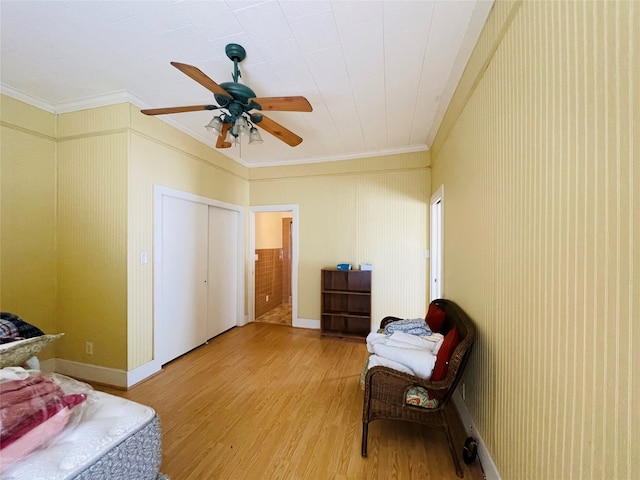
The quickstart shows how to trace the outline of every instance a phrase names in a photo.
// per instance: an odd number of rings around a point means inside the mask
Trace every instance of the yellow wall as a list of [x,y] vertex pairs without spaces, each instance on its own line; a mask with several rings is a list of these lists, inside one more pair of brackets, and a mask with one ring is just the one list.
[[[426,306],[427,193],[430,179],[428,152],[280,168],[248,169],[155,118],[143,116],[133,105],[120,104],[54,116],[3,96],[3,112],[2,213],[2,303],[16,311],[29,304],[24,316],[48,331],[67,333],[57,344],[56,356],[65,360],[129,371],[153,359],[153,186],[160,185],[242,206],[291,203],[300,205],[299,317],[319,320],[319,269],[341,262],[374,263],[374,324],[383,315],[423,316]],[[16,226],[16,217],[31,219],[19,230],[21,238],[11,237],[5,225]],[[93,342],[93,355],[85,354],[86,341]],[[41,229],[37,238],[29,237],[28,228]],[[140,253],[147,252],[148,264],[140,264]],[[37,208],[37,216],[23,214]],[[34,308],[32,298],[43,299]],[[25,250],[14,258],[15,249]],[[31,191],[21,187],[33,185]]]
[[[248,204],[248,169],[156,119],[143,116],[136,108],[126,103],[56,116],[2,95],[0,132],[2,143],[0,170],[1,177],[0,294],[1,309],[19,314],[48,333],[65,332],[65,336],[42,354],[43,359],[54,356],[67,360],[129,371],[151,360],[153,351],[153,327],[152,323],[153,185],[157,184],[243,206]],[[87,340],[94,343],[94,355],[84,353]],[[148,252],[149,264],[140,265],[140,252]]]
[[[61,115],[58,119],[60,188],[59,203],[59,329],[68,332],[62,343],[62,358],[106,367],[130,370],[153,360],[153,211],[154,185],[160,185],[244,206],[248,201],[248,185],[245,168],[156,119],[145,117],[130,104],[120,104]],[[86,341],[94,342],[93,355],[87,355],[83,349]],[[148,264],[140,264],[141,252],[147,253]]]
[[372,263],[374,269],[372,277],[372,322],[376,325],[383,316],[390,315],[414,318],[424,316],[427,302],[426,268],[428,187],[430,183],[429,152],[388,156],[348,161],[255,169],[251,169],[251,205],[299,204],[299,264],[298,317],[306,319],[320,319],[320,269],[342,263]]
[[283,216],[281,212],[263,212],[255,214],[255,249],[275,249],[283,247],[283,231],[282,220]]
[[[75,136],[67,124],[76,121],[77,114],[65,114],[58,117],[60,130],[69,136],[61,135],[58,144],[58,297],[58,329],[66,334],[59,342],[58,355],[64,359],[112,368],[126,369],[127,335],[127,203],[128,135],[126,129],[89,131]],[[126,123],[126,110],[119,106],[101,108],[104,118],[120,117]],[[94,342],[93,355],[85,354],[86,341]],[[78,122],[82,127],[89,123]]]
[[503,479],[636,479],[640,468],[640,399],[637,369],[640,340],[640,162],[640,4],[633,2],[527,2],[497,2],[432,149],[432,190],[444,183],[445,295],[459,302],[478,323],[479,338],[465,377],[466,403]]
[[[56,132],[55,115],[1,95],[0,103],[0,310],[15,313],[48,333],[56,333],[55,311],[56,305],[56,225],[56,147],[55,138]],[[55,344],[43,351],[41,357],[45,359],[55,355]]]

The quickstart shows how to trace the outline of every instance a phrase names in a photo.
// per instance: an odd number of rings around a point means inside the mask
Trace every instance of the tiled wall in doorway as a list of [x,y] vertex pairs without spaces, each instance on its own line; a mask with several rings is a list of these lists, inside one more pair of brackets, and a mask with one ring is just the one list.
[[257,260],[255,264],[255,317],[258,318],[270,310],[282,304],[283,292],[282,288],[283,282],[283,249],[277,248],[273,249],[256,249]]

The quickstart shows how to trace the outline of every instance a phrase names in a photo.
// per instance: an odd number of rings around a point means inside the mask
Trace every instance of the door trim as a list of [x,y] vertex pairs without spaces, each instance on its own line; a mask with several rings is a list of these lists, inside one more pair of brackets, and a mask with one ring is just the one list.
[[292,212],[292,261],[291,284],[292,308],[292,326],[296,327],[309,328],[306,324],[298,319],[298,266],[299,244],[299,206],[296,204],[285,204],[281,205],[270,205],[249,207],[249,275],[248,298],[249,322],[255,321],[255,214],[267,212]]
[[[244,243],[245,225],[245,208],[240,206],[195,194],[159,185],[154,185],[153,234],[153,277],[154,281],[153,290],[153,317],[154,333],[159,328],[157,314],[163,306],[161,297],[162,287],[161,281],[162,261],[161,255],[155,252],[162,252],[162,198],[166,196],[186,200],[238,212],[237,239],[238,243],[237,256],[237,277],[236,312],[237,316],[236,323],[239,327],[246,323],[244,315],[245,272],[244,265],[245,259],[244,255],[245,247]],[[155,362],[157,358],[159,336],[154,334],[153,346],[154,350],[153,357]]]

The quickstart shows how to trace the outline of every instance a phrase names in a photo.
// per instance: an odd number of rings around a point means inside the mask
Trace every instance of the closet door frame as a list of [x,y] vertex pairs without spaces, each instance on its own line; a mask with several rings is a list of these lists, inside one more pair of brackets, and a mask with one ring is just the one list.
[[[154,185],[154,246],[153,261],[154,271],[153,275],[154,281],[154,297],[153,301],[154,309],[153,315],[154,331],[158,331],[160,323],[159,313],[162,308],[162,259],[160,253],[162,249],[162,197],[167,196],[234,211],[238,212],[237,233],[237,258],[236,262],[237,268],[236,311],[236,325],[240,326],[246,324],[245,307],[245,208],[241,206],[232,204],[207,197],[159,185]],[[154,360],[158,359],[160,345],[159,336],[154,334],[153,344],[154,348]],[[207,262],[208,258],[203,260]]]

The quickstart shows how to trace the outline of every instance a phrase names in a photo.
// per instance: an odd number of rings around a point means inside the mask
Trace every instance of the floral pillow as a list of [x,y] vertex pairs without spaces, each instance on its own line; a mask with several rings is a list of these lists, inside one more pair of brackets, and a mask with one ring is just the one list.
[[410,388],[407,392],[405,400],[407,404],[424,408],[432,409],[438,407],[439,403],[438,399],[434,398],[430,395],[429,391],[424,388],[419,386],[415,386]]

